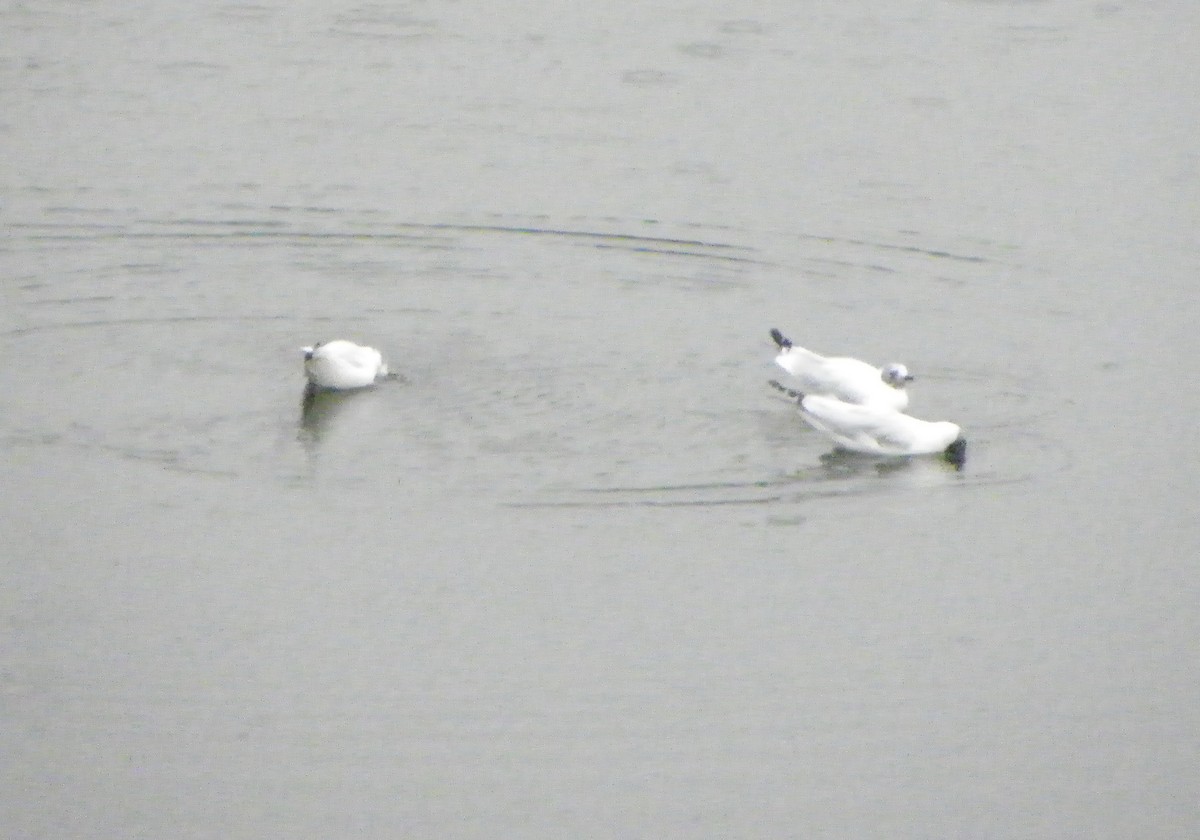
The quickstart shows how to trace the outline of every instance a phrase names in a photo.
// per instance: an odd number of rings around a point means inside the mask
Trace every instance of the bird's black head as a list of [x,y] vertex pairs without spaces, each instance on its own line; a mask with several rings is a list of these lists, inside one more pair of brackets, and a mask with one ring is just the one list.
[[771,328],[770,333],[771,337],[773,340],[781,350],[789,350],[792,346],[792,342],[787,338],[776,328]]
[[960,470],[965,463],[966,457],[967,441],[960,437],[948,445],[944,451],[944,456],[946,460]]

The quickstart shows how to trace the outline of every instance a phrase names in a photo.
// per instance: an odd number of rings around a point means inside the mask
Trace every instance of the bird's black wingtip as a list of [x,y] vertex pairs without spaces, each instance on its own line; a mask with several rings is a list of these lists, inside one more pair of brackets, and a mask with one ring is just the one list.
[[803,393],[787,388],[776,380],[769,380],[768,384],[776,390],[798,401],[798,402],[803,400],[805,395]]
[[782,350],[790,349],[792,345],[791,341],[787,338],[776,328],[771,328],[770,333],[771,337],[778,347]]

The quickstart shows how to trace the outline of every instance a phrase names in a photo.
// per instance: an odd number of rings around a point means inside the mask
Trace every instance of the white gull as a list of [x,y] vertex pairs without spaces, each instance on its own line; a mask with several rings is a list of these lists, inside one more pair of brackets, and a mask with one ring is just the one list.
[[829,396],[805,394],[787,388],[772,379],[771,386],[795,399],[803,419],[812,426],[830,437],[841,447],[850,451],[883,456],[905,456],[939,454],[959,468],[965,461],[967,444],[959,425],[946,421],[925,421],[883,406],[851,404]]
[[880,368],[860,360],[847,357],[827,357],[795,345],[776,328],[769,331],[780,351],[774,360],[778,365],[798,380],[799,390],[806,394],[834,397],[846,403],[878,405],[901,411],[907,407],[910,398],[904,386],[914,378],[903,364],[890,363]]
[[379,351],[373,348],[359,345],[347,340],[334,340],[303,348],[305,372],[310,385],[320,388],[339,390],[347,390],[371,386],[377,379],[388,375],[388,368]]

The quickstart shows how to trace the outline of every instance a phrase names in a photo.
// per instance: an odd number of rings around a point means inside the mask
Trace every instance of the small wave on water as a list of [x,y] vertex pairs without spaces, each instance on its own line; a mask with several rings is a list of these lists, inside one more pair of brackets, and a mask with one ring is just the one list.
[[[1,339],[12,356],[31,360],[8,385],[20,405],[0,431],[9,444],[81,446],[172,469],[221,476],[275,476],[286,483],[307,474],[319,449],[321,465],[350,457],[340,475],[357,468],[444,470],[465,482],[476,467],[499,477],[490,498],[514,507],[647,507],[788,506],[814,500],[890,492],[925,491],[1027,481],[1041,469],[1062,469],[1063,454],[1046,455],[1037,428],[1052,409],[1027,382],[980,369],[944,368],[919,372],[946,396],[926,404],[967,427],[972,447],[965,471],[953,474],[926,460],[883,462],[837,456],[780,401],[765,428],[744,405],[759,394],[738,384],[766,374],[769,355],[755,368],[766,318],[778,315],[780,289],[795,290],[806,312],[826,307],[832,287],[804,261],[827,258],[852,274],[882,263],[899,276],[916,258],[971,269],[986,259],[937,247],[801,234],[775,236],[713,225],[605,218],[487,217],[479,220],[420,222],[389,219],[383,212],[301,204],[229,207],[211,217],[140,218],[62,206],[33,222],[10,225],[11,248],[33,256],[15,289]],[[298,346],[340,334],[364,338],[428,372],[418,394],[394,390],[300,407]],[[847,281],[834,289],[840,307],[875,305],[874,289]],[[661,395],[664,386],[695,397],[691,419]],[[939,298],[941,285],[906,288],[915,305]],[[357,443],[385,430],[381,455]],[[750,458],[745,449],[761,439],[767,453]],[[691,467],[696,452],[706,452],[704,467]],[[487,408],[474,404],[484,384]],[[408,461],[387,451],[416,451]],[[586,478],[610,474],[612,485]]]
[[[977,490],[1035,482],[1046,476],[1069,471],[1073,465],[1072,451],[1048,435],[1045,420],[1055,414],[1056,407],[1034,397],[1030,384],[1012,376],[977,370],[938,368],[921,376],[953,396],[954,418],[963,422],[968,442],[967,462],[959,469],[935,456],[883,458],[840,450],[803,422],[785,400],[775,400],[778,410],[752,412],[759,419],[755,429],[735,412],[721,422],[743,424],[740,436],[758,435],[767,449],[743,467],[731,470],[748,474],[744,479],[706,481],[698,472],[693,480],[551,488],[510,506],[536,508],[694,508],[736,506],[781,510],[829,500]],[[739,438],[736,429],[708,430],[692,442],[693,446],[720,446],[719,441]]]
[[816,464],[760,480],[632,486],[588,487],[535,494],[540,498],[508,502],[505,506],[517,508],[666,508],[762,507],[780,511],[832,500],[869,499],[887,495],[941,493],[1032,482],[1046,472],[1063,468],[1063,453],[1045,449],[1028,451],[1019,466],[1003,467],[988,457],[975,469],[970,461],[960,470],[938,458],[879,459],[834,449],[818,457]]
[[829,500],[903,493],[940,491],[1028,481],[1033,475],[1003,474],[990,469],[972,474],[969,464],[962,471],[936,458],[881,459],[835,450],[820,455],[816,464],[761,480],[631,486],[597,487],[545,493],[552,498],[508,503],[510,507],[533,508],[670,508],[744,506],[788,507]]

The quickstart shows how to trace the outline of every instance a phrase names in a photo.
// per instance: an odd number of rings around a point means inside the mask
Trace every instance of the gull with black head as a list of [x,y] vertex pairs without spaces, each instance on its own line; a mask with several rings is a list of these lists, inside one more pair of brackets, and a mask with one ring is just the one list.
[[858,359],[847,357],[827,357],[796,345],[777,329],[771,329],[770,334],[779,350],[775,363],[796,378],[799,390],[806,394],[832,397],[847,403],[863,405],[875,405],[902,411],[908,406],[909,396],[904,387],[914,378],[903,363],[889,363],[879,368]]
[[769,385],[795,400],[802,418],[810,425],[830,438],[843,449],[872,455],[897,457],[939,454],[960,469],[965,462],[967,444],[959,425],[946,421],[925,421],[883,406],[853,404],[828,396],[802,393],[785,387],[773,379]]

